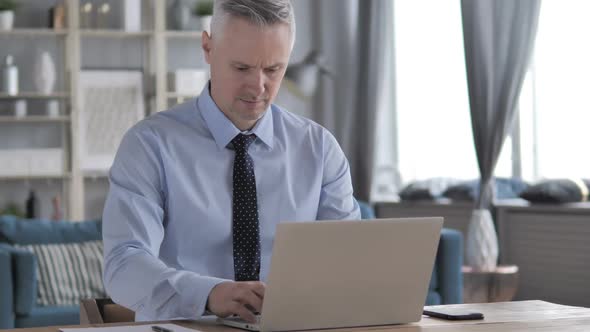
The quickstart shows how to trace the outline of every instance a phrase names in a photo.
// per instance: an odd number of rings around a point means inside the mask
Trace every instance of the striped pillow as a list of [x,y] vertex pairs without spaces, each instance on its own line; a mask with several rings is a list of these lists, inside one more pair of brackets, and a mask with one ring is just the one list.
[[102,240],[76,243],[58,244],[24,245],[19,247],[34,253],[37,259],[37,267],[38,293],[37,304],[41,306],[58,306],[79,305],[80,299],[91,298],[105,298],[106,294],[102,280],[103,250]]

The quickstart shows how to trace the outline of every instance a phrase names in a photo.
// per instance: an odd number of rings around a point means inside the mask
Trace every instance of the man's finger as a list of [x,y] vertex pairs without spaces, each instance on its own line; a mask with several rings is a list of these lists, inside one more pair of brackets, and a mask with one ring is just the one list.
[[250,288],[258,297],[262,299],[264,296],[266,286],[264,283],[260,282],[255,282],[251,284]]
[[257,312],[261,312],[262,304],[262,299],[255,293],[254,293],[252,289],[246,288],[241,291],[237,293],[234,299],[242,304],[247,306],[252,311]]
[[250,323],[256,323],[256,317],[253,312],[248,309],[242,304],[238,302],[234,302],[233,310],[232,311],[244,320]]

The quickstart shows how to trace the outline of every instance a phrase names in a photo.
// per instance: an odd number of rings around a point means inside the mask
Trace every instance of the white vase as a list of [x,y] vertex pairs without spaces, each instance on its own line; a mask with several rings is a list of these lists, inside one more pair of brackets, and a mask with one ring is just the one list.
[[209,34],[210,32],[210,28],[212,16],[208,15],[209,16],[200,16],[199,19],[202,31],[207,31]]
[[44,51],[44,52],[38,54],[35,64],[34,69],[34,81],[38,92],[42,94],[48,95],[52,93],[55,85],[56,79],[56,70],[54,62],[49,52]]
[[10,30],[13,28],[14,18],[14,11],[9,10],[7,11],[0,11],[0,30]]
[[498,241],[497,236],[491,215],[489,210],[474,210],[468,228],[466,243],[466,264],[477,270],[486,271],[492,271],[496,269],[498,256]]

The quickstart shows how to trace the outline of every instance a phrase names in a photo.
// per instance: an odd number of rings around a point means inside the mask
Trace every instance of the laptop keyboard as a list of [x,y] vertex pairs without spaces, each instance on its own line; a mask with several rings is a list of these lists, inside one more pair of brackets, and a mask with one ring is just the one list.
[[[249,323],[245,321],[245,320],[238,316],[231,316],[224,319],[227,320],[242,323]],[[261,315],[257,315],[256,318],[256,323],[254,324],[258,324],[260,323]]]

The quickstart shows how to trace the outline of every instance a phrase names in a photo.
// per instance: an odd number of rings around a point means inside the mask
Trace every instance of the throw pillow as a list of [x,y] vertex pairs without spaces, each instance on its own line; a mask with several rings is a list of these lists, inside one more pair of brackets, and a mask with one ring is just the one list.
[[17,246],[34,253],[37,261],[38,298],[36,303],[41,306],[77,306],[82,298],[105,298],[106,294],[102,281],[103,247],[102,241],[89,241],[85,242],[62,244],[46,244]]
[[521,193],[520,197],[532,203],[568,203],[586,201],[588,200],[588,196],[590,184],[590,180],[586,179],[582,180],[578,179],[552,179],[538,182]]
[[[475,180],[465,181],[448,187],[442,195],[447,198],[457,201],[475,201],[479,195],[480,185],[480,179]],[[494,178],[495,199],[509,199],[518,198],[520,194],[528,187],[527,183],[519,179],[511,178]]]
[[457,180],[448,178],[433,178],[425,180],[415,181],[411,183],[402,189],[399,193],[400,198],[403,200],[431,200],[441,198],[442,193],[445,189],[451,185],[457,183]]

